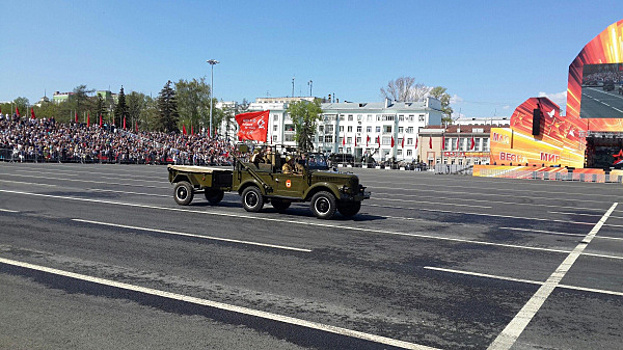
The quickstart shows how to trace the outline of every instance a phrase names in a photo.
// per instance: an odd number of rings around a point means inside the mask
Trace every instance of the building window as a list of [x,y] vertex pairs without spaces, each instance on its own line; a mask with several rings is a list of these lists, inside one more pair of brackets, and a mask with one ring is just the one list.
[[414,132],[414,128],[412,127],[408,127],[406,133],[408,134],[412,134]]
[[344,126],[339,126],[339,132],[342,132],[340,133],[344,132]]
[[367,126],[366,128],[366,132],[369,133],[373,132],[372,131],[372,127],[371,126]]
[[363,115],[359,114],[357,116],[357,121],[362,121],[362,116]]
[[367,121],[370,122],[372,121],[372,115],[368,114],[367,117]]
[[347,137],[346,142],[348,144],[352,144],[352,137]]
[[483,151],[485,152],[489,152],[490,150],[490,143],[489,145],[490,139],[488,138],[483,138]]
[[348,132],[352,132],[353,131],[353,127],[352,126],[348,126],[347,129]]
[[407,157],[411,157],[412,155],[412,150],[408,149],[410,150],[407,150]]
[[474,150],[476,151],[481,150],[481,138],[475,138],[475,143]]
[[323,132],[324,130],[324,126],[323,125],[319,125],[319,132]]
[[334,126],[332,125],[327,125],[326,128],[326,132],[331,133],[334,131]]
[[413,145],[413,138],[407,138],[407,145]]
[[274,135],[272,137],[274,143],[278,142],[277,141],[277,137],[278,136]]
[[398,132],[399,134],[403,134],[404,132],[404,127],[398,127]]
[[414,120],[414,115],[409,115],[407,120],[410,122],[413,122]]
[[284,141],[289,142],[294,141],[294,136],[296,135],[292,134],[285,134],[284,137]]
[[285,124],[284,129],[287,132],[291,132],[295,131],[295,129],[294,124]]
[[325,142],[328,143],[333,143],[333,135],[325,135]]
[[399,121],[404,121],[404,115],[399,115]]
[[348,121],[353,121],[353,115],[348,115]]
[[357,133],[363,132],[362,131],[362,126],[357,126]]
[[403,150],[399,149],[397,151],[397,156],[402,156],[402,151]]
[[274,125],[273,130],[273,131],[277,132],[275,131],[278,131],[278,126],[276,125]]
[[376,129],[376,133],[380,133],[381,131],[381,126],[376,126],[375,131]]
[[381,121],[381,116],[377,114],[376,117],[376,119],[377,121]]
[[275,121],[279,121],[277,120],[279,119],[277,114],[274,114],[273,116],[273,120]]
[[392,131],[392,126],[390,125],[384,125],[383,128],[383,133],[391,133]]
[[418,121],[421,122],[425,122],[425,115],[419,115],[418,117]]
[[361,137],[356,137],[356,142],[358,146],[361,146]]
[[389,137],[382,137],[381,141],[382,143],[382,145],[391,145],[391,138]]

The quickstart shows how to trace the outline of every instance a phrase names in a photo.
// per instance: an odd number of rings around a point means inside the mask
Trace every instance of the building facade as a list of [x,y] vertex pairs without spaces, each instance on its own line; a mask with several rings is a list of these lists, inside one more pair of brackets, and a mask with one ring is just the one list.
[[[348,153],[360,159],[363,155],[370,155],[378,161],[382,161],[392,158],[398,160],[413,161],[418,159],[417,147],[418,130],[428,125],[440,125],[442,116],[441,104],[437,99],[428,98],[420,102],[392,102],[388,100],[378,103],[356,103],[352,102],[332,103],[322,103],[321,107],[324,112],[317,126],[314,142],[315,150],[325,153]],[[287,111],[288,103],[297,100],[292,98],[271,98],[269,99],[259,99],[249,105],[249,111],[270,110],[268,138],[274,144],[295,147],[295,134],[294,125]],[[310,100],[314,98],[298,98]]]

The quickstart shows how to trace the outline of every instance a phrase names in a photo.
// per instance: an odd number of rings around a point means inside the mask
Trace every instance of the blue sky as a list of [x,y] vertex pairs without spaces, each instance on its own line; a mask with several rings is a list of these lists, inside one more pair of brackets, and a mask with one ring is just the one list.
[[55,90],[70,91],[82,83],[93,89],[110,89],[117,93],[122,84],[127,92],[138,91],[156,96],[167,80],[210,78],[210,67],[205,61],[213,58],[222,62],[214,68],[214,97],[227,101],[253,100],[257,97],[291,95],[293,75],[295,79],[295,95],[309,95],[308,81],[313,80],[313,94],[321,97],[334,92],[341,101],[366,102],[381,101],[380,88],[399,76],[412,76],[420,83],[431,86],[443,85],[454,98],[453,109],[468,117],[509,116],[516,106],[528,98],[545,93],[564,108],[569,65],[585,44],[609,25],[623,18],[623,1],[289,1],[56,1],[0,0],[0,101],[10,101],[22,95],[34,103],[46,92],[49,98]]

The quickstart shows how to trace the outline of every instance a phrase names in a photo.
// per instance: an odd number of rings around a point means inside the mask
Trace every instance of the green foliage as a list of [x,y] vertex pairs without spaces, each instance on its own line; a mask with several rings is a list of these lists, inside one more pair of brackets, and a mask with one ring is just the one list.
[[147,107],[147,100],[145,94],[133,91],[127,96],[126,101],[129,119],[131,127],[132,131],[137,123],[140,125],[141,129],[146,122],[146,121],[141,119],[143,112]]
[[155,129],[159,131],[170,132],[180,131],[177,126],[179,120],[179,116],[175,92],[171,87],[171,81],[169,80],[162,89],[160,93],[157,101],[158,119],[155,124]]
[[295,127],[295,139],[298,149],[303,152],[312,151],[314,147],[313,144],[313,138],[315,134],[317,121],[321,118],[322,111],[319,100],[315,100],[314,102],[304,101],[294,102],[289,104],[287,111],[289,113]]
[[454,110],[450,106],[450,99],[451,99],[450,95],[446,92],[447,88],[439,86],[433,88],[430,92],[430,96],[434,97],[441,102],[442,111],[444,114],[442,121],[451,124],[452,120],[451,116]]
[[118,96],[118,100],[117,104],[114,109],[114,124],[118,127],[123,127],[123,118],[128,116],[128,109],[127,105],[123,86],[122,85]]
[[[203,126],[207,128],[209,124],[210,94],[210,87],[206,82],[204,77],[199,80],[194,79],[190,81],[180,79],[175,85],[175,90],[180,119],[181,123],[188,126],[192,125],[196,128]],[[213,101],[215,105],[217,101]]]
[[[20,115],[23,116],[30,112],[29,110],[27,111],[28,106],[30,105],[29,100],[25,97],[17,97],[13,102],[14,104],[19,110]],[[15,112],[15,109],[13,109],[13,112]]]

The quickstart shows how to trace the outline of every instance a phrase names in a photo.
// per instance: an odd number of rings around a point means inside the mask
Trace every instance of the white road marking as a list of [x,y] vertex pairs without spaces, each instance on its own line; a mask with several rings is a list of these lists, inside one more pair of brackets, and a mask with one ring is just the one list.
[[33,183],[18,181],[6,180],[1,181],[4,183],[11,183],[20,184],[31,185],[49,187],[57,187],[56,185],[46,184],[37,183]]
[[[492,207],[490,206],[482,206],[470,204],[444,203],[436,202],[432,202],[428,200],[427,200],[426,204],[429,205],[433,204],[434,205],[449,206],[464,207],[468,207],[486,209],[492,209]],[[394,202],[408,202],[406,203],[420,202],[418,201],[401,199],[389,198],[385,197],[381,198],[375,197],[374,196],[369,199],[373,201]]]
[[0,207],[0,212],[15,213],[19,213],[19,211],[5,209],[1,209]]
[[[564,212],[552,211],[548,211],[548,213],[566,215],[571,215],[584,216],[601,217],[601,215],[597,214],[578,213],[572,212]],[[611,215],[610,218],[613,219],[623,219],[623,217],[615,216]]]
[[[420,233],[410,233],[376,229],[371,229],[349,226],[322,223],[309,221],[307,222],[260,216],[256,216],[233,213],[203,211],[187,209],[163,207],[132,203],[74,197],[4,190],[0,190],[0,192],[19,194],[40,197],[52,198],[87,202],[150,209],[181,212],[243,219],[247,219],[286,223],[294,223],[311,226],[369,233],[418,238],[464,243],[479,245],[495,246],[509,248],[561,253],[567,254],[571,252],[570,250],[556,249],[506,244],[455,238],[443,237]],[[623,260],[623,257],[618,256],[591,254],[587,253],[583,255],[590,255],[608,259]]]
[[[74,182],[89,183],[100,184],[120,186],[127,186],[136,187],[151,188],[164,189],[164,187],[137,184],[117,183],[100,181],[88,180],[71,179],[63,178],[56,178],[48,176],[44,176],[24,175],[25,177],[34,178],[39,178],[49,180],[54,180],[67,182]],[[4,175],[8,176],[8,174],[0,174],[0,176]]]
[[96,225],[100,225],[128,229],[161,233],[165,234],[189,237],[211,240],[235,243],[247,245],[252,245],[272,248],[296,251],[309,253],[313,250],[300,248],[278,245],[268,244],[256,242],[231,239],[187,233],[181,232],[134,226],[110,223],[79,219],[72,219],[72,221],[87,223]]
[[407,349],[422,350],[437,350],[437,349],[422,345],[402,341],[386,337],[330,325],[308,321],[291,317],[263,311],[190,296],[153,289],[110,280],[37,265],[1,258],[0,263],[18,267],[65,277],[97,284],[140,293],[184,302],[251,316],[307,328],[339,335]]
[[488,348],[490,350],[507,350],[511,348],[524,330],[560,282],[601,228],[610,215],[619,204],[615,202],[600,220],[579,244],[573,250],[556,270],[550,276],[507,326],[496,338]]
[[[487,274],[465,271],[453,269],[449,269],[429,266],[425,266],[424,269],[459,274],[467,275],[486,278],[515,282],[538,285],[543,285],[545,282],[532,280],[520,279],[496,275]],[[599,289],[587,288],[568,285],[560,284],[556,287],[558,288],[589,292],[601,294],[605,294],[619,296],[623,296],[623,292],[619,292]]]
[[[578,237],[585,237],[585,234],[567,233],[542,230],[529,229],[514,227],[500,227],[500,229],[518,231],[538,233],[542,233],[554,235],[558,235]],[[623,238],[603,236],[595,236],[595,239],[618,240],[623,240]]]
[[85,190],[96,192],[108,192],[113,193],[132,194],[148,196],[169,197],[171,196],[169,195],[157,194],[149,193],[145,193],[128,191],[108,190],[104,189],[88,188]]

